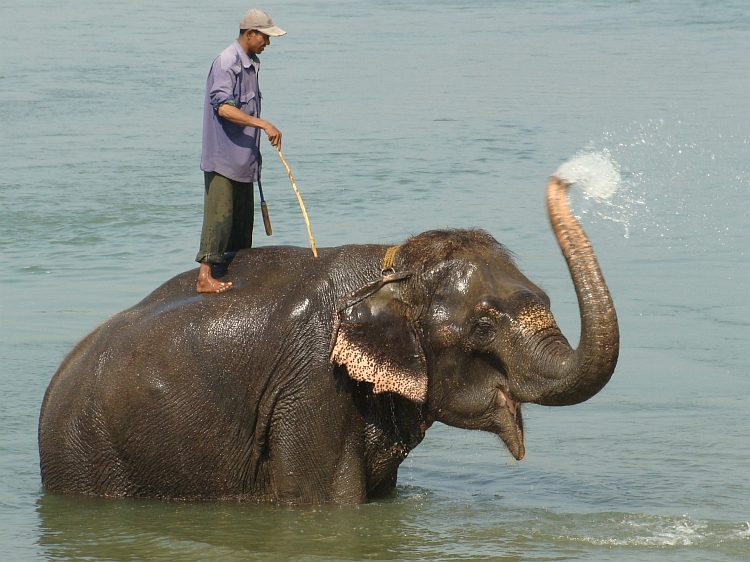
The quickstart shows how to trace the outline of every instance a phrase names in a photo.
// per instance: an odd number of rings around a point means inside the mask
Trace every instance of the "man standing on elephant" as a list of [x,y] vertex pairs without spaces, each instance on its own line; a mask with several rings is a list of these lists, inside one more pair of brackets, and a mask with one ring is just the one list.
[[259,55],[270,42],[270,37],[283,36],[286,32],[275,26],[270,17],[261,10],[251,9],[241,18],[239,37],[213,61],[207,80],[204,110],[201,166],[205,178],[204,216],[199,253],[196,258],[200,265],[196,291],[203,293],[223,292],[231,287],[231,282],[221,282],[213,277],[212,265],[225,263],[225,253],[251,247],[254,209],[253,182],[260,180],[261,164],[259,129],[264,130],[273,147],[280,148],[282,133],[270,123],[260,119],[261,97],[258,85]]

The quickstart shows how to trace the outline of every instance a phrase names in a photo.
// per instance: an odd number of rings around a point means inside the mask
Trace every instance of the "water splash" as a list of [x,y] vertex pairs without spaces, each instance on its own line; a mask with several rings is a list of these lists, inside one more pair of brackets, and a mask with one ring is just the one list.
[[643,197],[639,196],[634,188],[638,182],[637,175],[630,173],[623,174],[621,167],[608,148],[600,150],[589,149],[581,152],[559,167],[555,175],[571,183],[571,204],[578,219],[587,214],[620,224],[623,228],[625,239],[630,236],[631,224],[637,216],[644,215],[647,211]]
[[610,201],[621,185],[621,173],[619,165],[614,159],[608,149],[597,152],[582,152],[564,164],[555,172],[556,176],[582,189],[586,196],[595,198],[600,201]]
[[615,222],[623,228],[625,239],[633,235],[644,240],[649,238],[651,247],[686,252],[730,251],[741,257],[747,255],[746,235],[748,220],[747,194],[750,176],[745,157],[750,149],[750,140],[739,134],[724,134],[699,124],[676,120],[653,119],[645,122],[636,122],[621,129],[605,131],[600,139],[591,141],[586,147],[561,166],[557,174],[574,184],[569,194],[571,206],[577,218],[601,219]]
[[668,547],[693,546],[706,547],[718,545],[739,544],[748,538],[747,532],[731,524],[695,520],[686,515],[679,517],[665,517],[641,514],[630,514],[623,517],[613,517],[599,521],[581,534],[571,529],[568,537],[573,540],[605,546]]

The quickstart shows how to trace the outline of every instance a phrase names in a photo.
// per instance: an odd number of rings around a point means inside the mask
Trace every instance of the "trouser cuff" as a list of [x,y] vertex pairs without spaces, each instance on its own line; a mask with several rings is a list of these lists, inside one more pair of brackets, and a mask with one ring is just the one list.
[[200,253],[196,256],[195,261],[201,263],[206,263],[216,265],[225,264],[227,260],[223,254],[218,254]]

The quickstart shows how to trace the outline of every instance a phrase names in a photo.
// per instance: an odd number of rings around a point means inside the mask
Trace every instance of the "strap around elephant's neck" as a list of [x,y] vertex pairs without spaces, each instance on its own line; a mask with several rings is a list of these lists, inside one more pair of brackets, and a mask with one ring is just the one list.
[[397,252],[401,246],[397,245],[388,248],[383,259],[382,268],[382,273],[384,274],[387,272],[394,272],[394,264],[395,256]]

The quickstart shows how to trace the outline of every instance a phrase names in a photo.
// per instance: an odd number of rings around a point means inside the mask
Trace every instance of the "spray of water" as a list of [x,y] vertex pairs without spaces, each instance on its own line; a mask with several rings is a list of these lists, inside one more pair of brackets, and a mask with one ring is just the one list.
[[742,234],[747,232],[747,205],[739,204],[746,201],[750,176],[746,163],[750,141],[744,133],[725,135],[695,124],[657,119],[604,132],[601,139],[591,141],[587,147],[561,166],[555,174],[573,184],[569,194],[572,210],[579,220],[583,218],[612,221],[623,227],[625,239],[633,235],[656,243],[650,246],[668,250],[678,247],[690,252],[716,251],[720,248],[727,248],[744,256],[748,250]]
[[597,152],[582,152],[561,166],[554,175],[581,188],[587,197],[592,197],[600,201],[610,201],[620,186],[621,180],[620,166],[613,158],[608,149]]
[[620,165],[608,149],[582,151],[566,162],[555,172],[556,176],[571,183],[573,189],[571,193],[571,203],[578,220],[583,215],[592,215],[598,218],[610,220],[623,226],[625,238],[629,238],[632,220],[646,211],[644,201],[635,195],[632,173],[624,179]]

